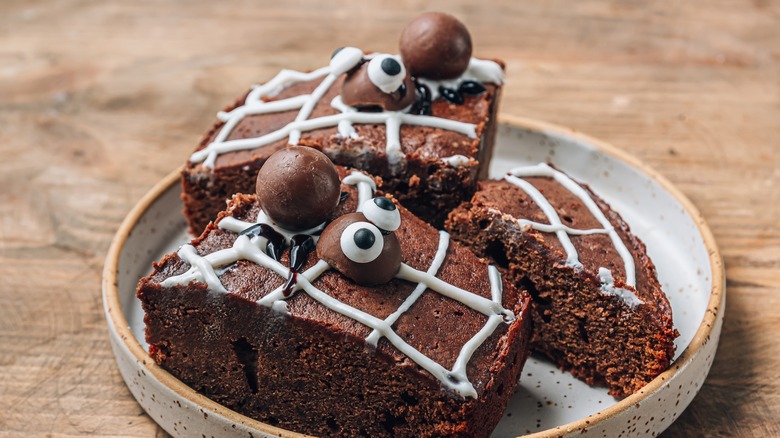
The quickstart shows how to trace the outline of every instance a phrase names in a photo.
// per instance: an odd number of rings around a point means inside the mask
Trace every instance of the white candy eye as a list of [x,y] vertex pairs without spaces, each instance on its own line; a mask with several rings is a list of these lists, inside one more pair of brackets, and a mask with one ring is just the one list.
[[345,256],[350,260],[357,263],[368,263],[377,259],[381,253],[383,249],[384,242],[382,234],[376,226],[367,222],[356,222],[346,227],[341,235],[340,242],[341,248]]
[[362,61],[364,54],[360,49],[353,47],[343,47],[335,51],[332,56],[329,64],[330,68],[330,73],[336,76],[343,74],[357,66]]
[[384,54],[380,54],[372,58],[368,65],[368,76],[372,83],[385,93],[392,93],[398,90],[403,84],[406,75],[406,71],[400,57]]
[[401,222],[400,213],[392,200],[385,197],[375,197],[364,202],[361,207],[361,211],[369,221],[375,225],[381,230],[389,232],[396,231],[400,226]]

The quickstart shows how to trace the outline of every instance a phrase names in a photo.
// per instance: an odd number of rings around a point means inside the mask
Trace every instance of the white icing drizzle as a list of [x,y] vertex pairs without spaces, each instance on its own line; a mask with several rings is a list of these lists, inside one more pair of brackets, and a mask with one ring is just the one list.
[[473,80],[484,83],[493,83],[499,85],[503,84],[505,76],[503,68],[497,63],[491,60],[484,60],[472,57],[470,60],[467,70],[463,76],[463,80]]
[[643,300],[639,299],[635,292],[624,288],[615,287],[613,277],[611,271],[605,267],[600,267],[598,273],[601,284],[601,292],[608,295],[615,295],[628,305],[633,308],[643,303]]
[[[314,266],[303,272],[298,274],[298,280],[305,279],[309,282],[313,281],[325,272],[330,269],[330,265],[323,260],[319,260]],[[279,286],[279,287],[264,297],[257,301],[260,304],[268,307],[272,307],[280,302],[284,302],[285,299],[283,286]],[[293,292],[298,291],[301,283],[298,281],[294,285]]]
[[358,206],[355,212],[361,212],[363,204],[368,200],[372,198],[374,193],[377,189],[375,181],[370,177],[360,172],[353,171],[342,180],[344,184],[357,186],[358,192]]
[[216,267],[225,266],[241,260],[248,260],[265,267],[271,270],[282,277],[287,278],[289,269],[269,256],[260,248],[262,241],[258,236],[251,238],[245,236],[240,236],[234,241],[233,246],[201,257],[193,246],[188,244],[182,246],[178,253],[183,260],[191,265],[190,269],[182,274],[165,279],[160,285],[166,287],[189,284],[194,281],[206,283],[210,291],[228,293],[212,269]]
[[290,313],[288,307],[287,302],[283,300],[277,300],[270,306],[272,310],[273,310],[278,313],[285,315],[289,315]]
[[218,224],[218,228],[225,230],[238,233],[250,227],[261,223],[269,225],[276,231],[284,237],[288,243],[294,235],[301,234],[307,234],[312,236],[316,243],[319,238],[319,232],[323,230],[326,224],[324,223],[304,231],[294,231],[288,230],[278,225],[267,216],[264,211],[260,210],[255,222],[248,222],[237,219],[232,216],[225,216]]
[[[203,164],[205,168],[213,168],[219,155],[229,152],[256,149],[287,138],[289,144],[297,145],[303,132],[338,126],[338,134],[346,138],[359,138],[352,124],[386,124],[386,155],[391,169],[398,169],[405,157],[401,149],[400,132],[401,125],[427,126],[451,131],[476,138],[476,125],[438,117],[409,114],[409,108],[399,111],[384,111],[376,113],[359,112],[343,103],[338,95],[330,105],[341,112],[338,114],[309,119],[313,109],[332,86],[340,75],[352,68],[364,57],[359,49],[347,47],[336,54],[329,65],[308,73],[304,73],[291,70],[283,70],[267,83],[254,87],[245,100],[243,105],[231,111],[218,113],[219,120],[225,122],[212,143],[191,155],[190,161]],[[294,120],[280,129],[258,137],[228,140],[230,134],[245,116],[295,110],[300,110]],[[468,69],[460,78],[447,82],[438,82],[420,79],[431,87],[434,99],[438,96],[438,85],[458,84],[466,80],[474,80],[499,84],[503,83],[503,69],[493,61],[471,58]],[[323,78],[312,93],[269,102],[264,101],[263,97],[271,97],[292,84],[314,80]],[[458,165],[468,164],[454,156],[444,161],[449,164],[454,161]]]
[[300,286],[308,295],[330,309],[355,320],[381,333],[397,349],[440,381],[442,385],[465,398],[470,397],[477,398],[476,390],[467,377],[465,366],[459,364],[467,362],[473,353],[497,327],[496,320],[503,320],[503,316],[497,315],[489,316],[487,325],[481,330],[463,346],[453,370],[448,370],[404,341],[386,322],[376,317],[337,300],[311,285],[308,280],[302,280]]
[[[336,80],[339,77],[333,74],[328,74],[325,78],[315,89],[304,103],[294,121],[298,123],[308,119],[316,104],[329,89]],[[290,132],[289,143],[293,145],[298,144],[302,133],[298,129],[294,129]]]
[[217,118],[222,121],[233,124],[223,128],[215,139],[215,142],[220,142],[224,140],[226,136],[240,119],[246,116],[263,114],[293,110],[301,108],[312,95],[306,94],[283,100],[266,102],[259,104],[245,105],[227,112],[221,111],[217,114]]
[[608,234],[608,229],[577,229],[566,226],[562,224],[558,226],[536,222],[525,219],[519,219],[493,208],[488,208],[488,211],[494,214],[501,215],[519,225],[523,230],[534,229],[545,232],[555,233],[559,231],[563,231],[570,235]]
[[472,160],[464,155],[455,155],[451,156],[440,159],[447,164],[453,167],[462,167],[466,166],[470,164]]
[[[417,287],[411,293],[398,308],[398,309],[387,317],[383,320],[390,326],[395,323],[397,319],[411,307],[428,287],[427,283],[418,283]],[[429,268],[426,273],[435,276],[442,264],[446,256],[449,245],[449,234],[443,231],[439,231],[439,241],[437,251]],[[371,346],[376,347],[382,334],[377,330],[375,330],[366,338],[366,342]]]
[[545,215],[564,249],[567,255],[566,265],[581,270],[582,266],[578,259],[578,253],[571,240],[555,209],[549,202],[546,197],[531,184],[526,181],[511,175],[508,175],[504,178],[509,182],[519,187],[528,194],[539,207]]
[[402,113],[396,112],[389,115],[385,121],[386,131],[386,153],[388,162],[392,168],[396,167],[404,157],[404,155],[401,149],[400,136],[400,128],[402,124]]
[[503,285],[501,280],[501,276],[497,268],[493,265],[488,265],[488,271],[489,275],[491,284],[491,295],[492,301],[498,303],[502,303]]
[[426,85],[430,90],[432,99],[436,99],[440,97],[439,88],[441,86],[457,90],[461,83],[468,80],[484,83],[503,84],[504,80],[504,72],[500,65],[494,61],[479,59],[472,57],[466,70],[460,77],[454,79],[442,80],[434,80],[423,78],[417,78],[418,82]]
[[311,81],[325,76],[330,73],[331,66],[326,66],[310,72],[301,72],[285,69],[281,70],[276,76],[269,81],[261,85],[254,86],[247,98],[247,102],[263,103],[261,98],[265,96],[270,97],[274,96],[292,84]]
[[[340,136],[344,138],[358,139],[359,137],[350,120],[341,120],[338,125],[338,131]],[[333,97],[330,105],[335,109],[343,113],[347,113],[358,112],[355,108],[348,105],[344,104],[340,95]]]
[[[488,338],[502,322],[505,322],[505,318],[501,315],[497,314],[489,315],[487,322],[480,331],[463,346],[453,367],[450,377],[456,377],[456,381],[461,380],[468,382],[467,378],[466,367],[471,357],[481,344],[485,342]],[[476,391],[473,396],[476,397]]]
[[212,143],[205,148],[193,153],[190,158],[192,162],[203,162],[204,166],[212,168],[218,155],[227,152],[255,149],[281,140],[290,135],[295,131],[309,131],[337,126],[341,121],[364,124],[385,124],[387,128],[387,152],[389,163],[397,163],[404,158],[400,150],[400,126],[404,124],[435,127],[460,133],[476,139],[476,125],[432,116],[416,115],[399,112],[385,111],[375,113],[351,112],[292,122],[277,130],[259,137],[230,140],[219,143]]
[[442,295],[459,302],[483,314],[488,316],[497,314],[507,318],[507,322],[514,320],[514,316],[511,311],[504,309],[501,304],[467,291],[445,282],[434,276],[422,271],[417,270],[403,263],[396,278],[418,283],[424,283],[428,285],[429,289],[435,290]]
[[[199,255],[196,249],[191,245],[183,245],[178,252],[178,256],[184,261],[192,266],[191,273],[193,280],[208,284],[209,289],[218,292],[227,293],[227,291],[221,283],[217,275],[214,270],[215,267],[225,265],[223,264],[216,264],[210,263]],[[162,286],[167,286],[164,281]]]
[[[339,301],[311,284],[330,268],[327,262],[320,260],[311,267],[296,276],[293,292],[302,291],[331,310],[360,322],[373,330],[366,340],[369,345],[376,346],[379,339],[383,336],[397,349],[440,381],[443,386],[463,397],[477,397],[477,393],[466,372],[467,364],[474,353],[492,334],[501,323],[510,323],[516,319],[513,312],[502,307],[502,278],[494,266],[487,267],[491,290],[491,300],[438,279],[436,274],[445,260],[449,245],[449,234],[440,230],[437,251],[427,272],[422,272],[402,263],[397,278],[419,283],[413,291],[395,312],[383,320]],[[465,305],[487,316],[487,322],[472,338],[463,345],[451,370],[447,369],[406,342],[393,330],[392,325],[402,314],[408,310],[425,290],[431,290]],[[178,254],[191,267],[182,274],[165,279],[160,285],[167,287],[188,284],[194,281],[204,283],[213,291],[227,293],[213,268],[230,265],[240,260],[248,260],[271,270],[282,279],[288,279],[289,269],[264,253],[265,239],[258,236],[250,238],[246,235],[239,235],[232,246],[201,257],[192,245],[183,245]],[[358,185],[359,205],[371,198],[376,187],[372,178],[355,171],[343,179],[344,184]],[[289,314],[282,284],[257,302],[278,313]],[[220,229],[239,232],[254,224],[226,216],[220,222]],[[276,228],[281,232],[286,230]]]
[[[524,229],[532,228],[540,231],[555,233],[568,256],[566,264],[575,268],[582,268],[577,252],[568,235],[607,234],[624,263],[625,277],[625,283],[632,288],[636,289],[636,279],[634,259],[622,239],[588,192],[581,186],[565,174],[554,169],[545,163],[541,163],[536,165],[511,169],[505,179],[525,191],[539,207],[551,223],[543,224],[522,219],[510,218]],[[571,228],[563,225],[555,209],[541,192],[528,182],[522,179],[530,177],[548,177],[553,179],[581,200],[603,228],[599,229],[580,230]],[[642,302],[632,290],[619,288],[615,288],[611,272],[602,266],[599,271],[603,292],[620,297],[626,304],[633,307]],[[501,213],[495,210],[491,210],[495,213]],[[601,271],[607,271],[608,276]]]

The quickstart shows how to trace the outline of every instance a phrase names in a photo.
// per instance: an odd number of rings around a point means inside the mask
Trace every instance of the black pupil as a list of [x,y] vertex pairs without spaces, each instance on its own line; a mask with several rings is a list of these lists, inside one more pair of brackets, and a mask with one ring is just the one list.
[[365,228],[361,228],[355,232],[354,237],[354,241],[357,247],[365,250],[371,248],[375,242],[375,238],[374,234],[370,230]]
[[377,206],[384,210],[392,211],[396,209],[396,207],[394,203],[388,198],[384,197],[376,197],[378,198],[374,198],[374,201]]
[[401,67],[399,63],[395,59],[391,58],[386,58],[382,61],[381,66],[382,70],[387,74],[391,76],[395,76],[401,72]]

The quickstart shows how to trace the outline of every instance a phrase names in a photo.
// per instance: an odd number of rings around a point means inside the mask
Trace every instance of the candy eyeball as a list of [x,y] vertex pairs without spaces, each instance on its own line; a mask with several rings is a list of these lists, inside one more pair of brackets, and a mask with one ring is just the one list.
[[398,272],[401,266],[401,252],[399,240],[395,233],[383,234],[376,225],[369,222],[363,213],[350,213],[339,217],[329,224],[323,231],[317,244],[317,255],[334,269],[358,284],[367,286],[384,284],[392,280]]
[[392,93],[398,91],[404,84],[404,80],[406,76],[406,70],[399,57],[386,54],[379,54],[372,58],[368,64],[368,76],[372,83],[378,88],[385,93]]
[[401,61],[400,57],[384,54],[379,54],[374,56],[369,60],[348,71],[342,84],[341,95],[342,103],[360,110],[371,111],[381,110],[390,111],[400,111],[413,105],[416,100],[416,89],[412,79]]
[[364,54],[360,49],[353,47],[341,47],[343,48],[336,49],[332,55],[329,65],[330,67],[330,73],[336,76],[343,74],[351,70],[357,66],[362,62]]
[[376,260],[383,250],[383,241],[382,234],[376,226],[368,222],[355,222],[348,226],[343,232],[340,239],[340,243],[341,249],[346,257],[352,261],[358,263],[368,263]]
[[364,202],[361,209],[366,218],[377,227],[384,232],[392,232],[397,230],[400,226],[401,220],[400,213],[394,202],[390,199],[386,197],[375,197]]

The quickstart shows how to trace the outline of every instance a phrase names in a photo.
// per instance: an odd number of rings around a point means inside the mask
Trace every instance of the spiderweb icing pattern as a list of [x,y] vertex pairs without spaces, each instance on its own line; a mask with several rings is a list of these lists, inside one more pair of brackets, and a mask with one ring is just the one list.
[[[565,174],[544,163],[535,165],[520,167],[510,170],[504,179],[524,191],[537,205],[548,219],[549,223],[545,224],[524,219],[512,218],[521,228],[538,230],[544,232],[554,233],[559,240],[567,256],[566,265],[578,270],[582,268],[577,251],[571,240],[570,235],[604,234],[608,236],[624,263],[625,277],[625,283],[634,290],[616,287],[610,269],[599,267],[599,277],[601,281],[601,291],[606,294],[617,296],[630,306],[634,307],[642,303],[635,292],[636,284],[635,266],[633,256],[615,229],[591,196],[584,188]],[[594,229],[575,229],[564,225],[555,209],[546,197],[530,183],[522,178],[529,177],[548,177],[553,179],[574,195],[579,198],[589,211],[602,227]],[[488,209],[495,214],[504,215],[496,209]]]
[[[330,105],[340,113],[314,118],[309,118],[314,108],[337,80],[339,76],[357,65],[365,56],[356,48],[345,48],[326,66],[308,73],[282,69],[273,79],[252,89],[242,105],[230,111],[217,113],[218,120],[225,122],[211,143],[191,155],[190,161],[201,164],[207,168],[214,168],[217,157],[221,154],[234,151],[255,149],[287,138],[290,145],[298,144],[302,132],[337,127],[340,136],[347,138],[358,138],[352,124],[384,124],[386,128],[386,155],[391,169],[396,169],[405,158],[401,148],[400,130],[402,125],[429,126],[456,132],[476,139],[476,125],[440,117],[411,114],[405,111],[360,112],[342,102],[340,96],[333,99]],[[228,140],[229,136],[240,122],[247,116],[282,112],[299,110],[294,120],[278,130],[256,137]],[[503,71],[495,62],[472,58],[468,68],[463,77],[498,83],[503,81]],[[318,79],[322,80],[311,93],[270,101],[263,100],[275,95],[285,88],[297,83],[312,81]],[[469,164],[469,160],[458,155],[451,157],[443,157],[442,161],[451,166],[461,166]]]
[[[441,230],[437,250],[428,271],[420,271],[403,263],[396,277],[417,284],[415,288],[395,312],[383,320],[338,300],[313,285],[317,278],[331,268],[323,259],[298,275],[292,293],[302,292],[332,310],[360,322],[372,330],[366,339],[367,345],[376,346],[380,338],[385,338],[396,348],[440,381],[442,385],[463,397],[477,397],[477,393],[466,372],[467,364],[474,353],[501,324],[509,324],[515,320],[515,314],[502,306],[502,280],[498,271],[493,265],[487,266],[491,289],[491,298],[486,298],[439,279],[436,274],[445,260],[449,244],[449,235]],[[402,314],[406,312],[427,289],[461,303],[487,317],[485,325],[463,345],[452,368],[446,368],[407,343],[391,327]],[[165,287],[188,284],[193,281],[205,283],[212,291],[227,293],[215,269],[225,267],[240,260],[247,260],[265,267],[275,273],[282,279],[288,279],[290,269],[267,255],[263,249],[265,244],[264,237],[239,235],[232,246],[203,256],[191,245],[183,245],[178,252],[179,257],[191,266],[187,271],[177,276],[169,277],[160,283]],[[376,188],[372,179],[359,172],[353,172],[342,180],[346,184],[356,185],[358,190],[358,205],[371,198]],[[259,300],[258,303],[278,311],[286,312],[284,286],[280,286]],[[238,232],[255,224],[225,216],[218,225],[226,231]],[[284,231],[269,221],[269,225],[280,231]],[[262,215],[257,220],[267,220]]]

